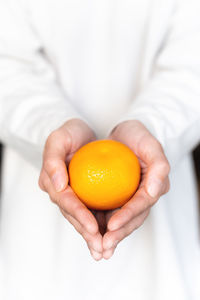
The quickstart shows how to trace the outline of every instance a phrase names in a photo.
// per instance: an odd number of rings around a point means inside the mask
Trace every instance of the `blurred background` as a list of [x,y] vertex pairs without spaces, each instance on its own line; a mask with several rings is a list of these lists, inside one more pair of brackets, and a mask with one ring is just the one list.
[[193,152],[194,163],[196,172],[197,182],[198,186],[199,200],[199,216],[200,214],[200,143],[198,146]]
[[2,144],[0,144],[0,189],[1,187],[1,172],[2,158]]

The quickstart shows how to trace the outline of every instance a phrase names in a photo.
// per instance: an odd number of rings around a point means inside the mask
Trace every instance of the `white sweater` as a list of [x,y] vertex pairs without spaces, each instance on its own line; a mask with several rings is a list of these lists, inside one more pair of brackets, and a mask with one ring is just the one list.
[[[3,278],[0,291],[1,300],[101,300],[170,300],[200,300],[200,248],[198,234],[198,219],[197,196],[194,181],[193,167],[189,153],[199,140],[200,116],[200,0],[194,0],[0,0],[0,138],[5,145],[3,165],[3,178],[0,213],[1,260],[3,261]],[[61,215],[58,209],[39,188],[37,183],[41,164],[43,146],[48,135],[65,121],[75,117],[83,119],[95,130],[98,138],[105,138],[112,128],[122,120],[135,119],[141,120],[162,144],[172,167],[171,178],[171,191],[159,201],[152,210],[145,224],[120,244],[113,257],[108,261],[95,262],[91,257],[84,241]]]

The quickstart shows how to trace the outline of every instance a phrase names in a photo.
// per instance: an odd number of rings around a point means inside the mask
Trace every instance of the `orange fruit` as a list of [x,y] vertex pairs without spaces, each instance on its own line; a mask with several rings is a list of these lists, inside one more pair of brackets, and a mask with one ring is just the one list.
[[140,165],[136,156],[130,148],[120,142],[111,140],[97,140],[89,143],[80,148],[74,155],[71,160],[68,168],[69,174],[69,182],[71,187],[80,200],[90,209],[105,210],[114,209],[120,207],[128,201],[135,192],[139,184],[140,178]]

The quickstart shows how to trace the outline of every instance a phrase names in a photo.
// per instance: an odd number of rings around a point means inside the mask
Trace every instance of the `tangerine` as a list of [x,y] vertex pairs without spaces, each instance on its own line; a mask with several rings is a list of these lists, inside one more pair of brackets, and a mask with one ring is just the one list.
[[88,208],[98,210],[108,210],[120,207],[126,203],[136,191],[140,180],[140,165],[136,156],[130,148],[120,142],[112,140],[97,140],[89,143],[80,148],[74,155],[71,160],[68,168],[69,174],[69,183],[75,193],[78,197]]

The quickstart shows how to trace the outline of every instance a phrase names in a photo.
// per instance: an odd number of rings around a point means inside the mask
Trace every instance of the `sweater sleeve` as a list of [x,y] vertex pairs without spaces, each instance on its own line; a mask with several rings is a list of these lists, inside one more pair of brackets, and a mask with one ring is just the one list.
[[36,166],[40,167],[43,147],[46,139],[49,134],[67,120],[73,118],[82,118],[74,108],[67,97],[63,92],[56,79],[56,73],[52,66],[45,57],[41,43],[33,28],[29,22],[28,13],[23,6],[20,0],[1,0],[0,3],[0,139],[4,144],[12,147]]
[[168,32],[165,40],[158,53],[155,57],[152,75],[131,105],[128,112],[123,115],[117,123],[118,124],[123,121],[135,119],[141,121],[159,141],[164,148],[165,152],[172,167],[187,153],[191,151],[200,140],[200,20],[199,16],[200,8],[199,0],[182,0],[177,2],[177,7],[169,21]]

